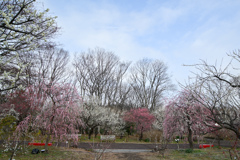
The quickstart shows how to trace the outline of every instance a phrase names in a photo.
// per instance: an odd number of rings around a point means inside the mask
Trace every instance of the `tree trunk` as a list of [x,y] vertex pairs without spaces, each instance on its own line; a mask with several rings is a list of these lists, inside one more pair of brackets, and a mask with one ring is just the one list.
[[240,133],[239,132],[235,132],[238,139],[240,139]]
[[95,138],[97,138],[98,132],[98,128],[95,128],[94,135],[95,133]]
[[139,141],[141,141],[143,137],[143,127],[142,127],[139,139]]
[[190,125],[188,125],[188,140],[190,149],[193,149],[193,133],[190,127]]
[[18,146],[18,142],[17,141],[13,150],[9,160],[12,160],[14,156]]
[[48,153],[48,145],[50,138],[50,134],[48,134],[46,139],[45,146],[45,153]]
[[93,133],[94,128],[91,128],[89,131],[88,135],[88,139],[91,139],[91,136]]

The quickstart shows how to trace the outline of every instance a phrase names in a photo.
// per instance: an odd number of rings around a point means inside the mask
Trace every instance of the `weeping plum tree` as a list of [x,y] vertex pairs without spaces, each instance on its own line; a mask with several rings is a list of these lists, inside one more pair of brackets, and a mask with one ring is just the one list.
[[124,120],[127,122],[134,123],[136,129],[140,134],[139,140],[141,141],[143,137],[143,132],[148,130],[150,129],[153,122],[154,122],[155,118],[149,111],[147,108],[138,108],[136,109],[131,109],[130,111],[126,112],[124,116]]
[[71,134],[72,138],[77,142],[78,136],[75,134],[79,131],[77,129],[78,125],[81,125],[81,120],[77,117],[80,113],[79,103],[81,102],[81,98],[79,97],[78,93],[75,88],[72,88],[70,84],[61,84],[63,85],[56,84],[51,86],[47,86],[43,84],[39,86],[29,86],[26,90],[25,94],[27,95],[30,102],[30,106],[37,111],[33,114],[29,114],[17,127],[18,132],[26,132],[30,130],[33,131],[37,131],[41,130],[41,132],[48,136],[46,138],[45,149],[47,154],[48,152],[47,144],[50,140],[50,136],[62,139],[66,137],[66,134]]
[[[209,121],[213,121],[217,125],[213,126],[217,129],[222,129],[222,128],[233,131],[236,135],[239,140],[240,138],[240,106],[239,102],[240,98],[240,81],[239,74],[234,73],[234,69],[238,71],[239,67],[238,69],[235,64],[240,62],[240,50],[234,52],[228,55],[233,58],[224,68],[222,64],[218,66],[217,64],[209,64],[205,61],[201,61],[201,63],[193,65],[200,73],[195,73],[195,81],[194,85],[189,85],[185,87],[189,88],[195,97],[195,99],[199,99],[202,104],[212,115],[206,117]],[[212,125],[207,123],[206,123],[208,125]]]
[[[185,90],[184,90],[176,97],[173,98],[173,100],[169,101],[166,107],[165,114],[164,125],[163,123],[165,137],[168,138],[175,133],[177,133],[181,135],[186,134],[188,135],[188,138],[189,146],[192,150],[193,148],[193,135],[202,135],[207,133],[212,130],[212,128],[205,125],[206,121],[206,116],[211,116],[210,112],[203,106],[200,102],[196,101],[195,97],[189,91]],[[210,120],[209,124],[213,125],[214,123]]]

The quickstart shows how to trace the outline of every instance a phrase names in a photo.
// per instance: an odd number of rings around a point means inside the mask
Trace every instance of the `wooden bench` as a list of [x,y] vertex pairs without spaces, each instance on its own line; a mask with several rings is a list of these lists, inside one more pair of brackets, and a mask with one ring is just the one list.
[[67,134],[68,139],[69,138],[73,136],[78,136],[78,138],[81,137],[82,134]]
[[104,141],[108,141],[106,142],[111,141],[115,142],[116,138],[116,136],[114,135],[100,135],[101,142]]

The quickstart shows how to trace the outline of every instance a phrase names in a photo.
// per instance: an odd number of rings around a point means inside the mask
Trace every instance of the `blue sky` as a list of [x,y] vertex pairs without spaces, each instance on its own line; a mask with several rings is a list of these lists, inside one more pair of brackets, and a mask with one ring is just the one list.
[[[86,51],[90,48],[100,47],[113,52],[120,57],[121,60],[135,62],[143,58],[159,59],[165,62],[169,68],[169,74],[172,75],[172,79],[175,84],[178,82],[184,83],[191,75],[191,71],[196,71],[191,67],[184,67],[183,64],[194,64],[199,63],[201,59],[213,64],[217,61],[218,65],[223,59],[223,65],[227,63],[231,59],[225,54],[240,49],[240,0],[41,0],[45,8],[49,8],[52,15],[58,16],[57,23],[62,28],[55,40],[63,45],[61,46],[72,54]],[[240,67],[238,63],[235,67]]]

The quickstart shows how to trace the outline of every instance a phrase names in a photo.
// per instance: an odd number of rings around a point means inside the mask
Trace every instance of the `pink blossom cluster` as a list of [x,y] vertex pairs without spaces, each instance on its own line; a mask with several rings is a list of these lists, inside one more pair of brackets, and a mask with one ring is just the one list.
[[53,137],[57,137],[61,139],[65,138],[69,134],[73,135],[73,139],[77,140],[78,136],[76,136],[77,132],[78,132],[77,127],[82,124],[81,119],[78,117],[81,111],[79,105],[78,105],[81,100],[81,98],[78,93],[76,89],[69,84],[57,84],[49,86],[42,83],[41,85],[33,85],[28,87],[24,93],[27,101],[29,103],[30,109],[34,112],[28,112],[28,116],[18,125],[17,130],[21,132],[26,131],[30,128],[33,130],[40,130],[45,133],[43,134],[50,135]]
[[175,132],[179,135],[180,135],[188,134],[189,128],[193,133],[195,135],[201,135],[211,131],[213,128],[210,127],[206,125],[206,119],[210,117],[211,117],[211,115],[208,109],[204,107],[200,101],[189,91],[185,90],[181,92],[175,97],[169,101],[165,108],[165,117],[163,125],[164,130],[164,134],[166,138],[170,138]]
[[154,122],[155,118],[149,111],[147,108],[138,108],[136,109],[132,109],[128,112],[125,113],[124,120],[127,122],[131,122],[135,124],[136,126],[137,131],[146,131],[150,129],[153,122]]

